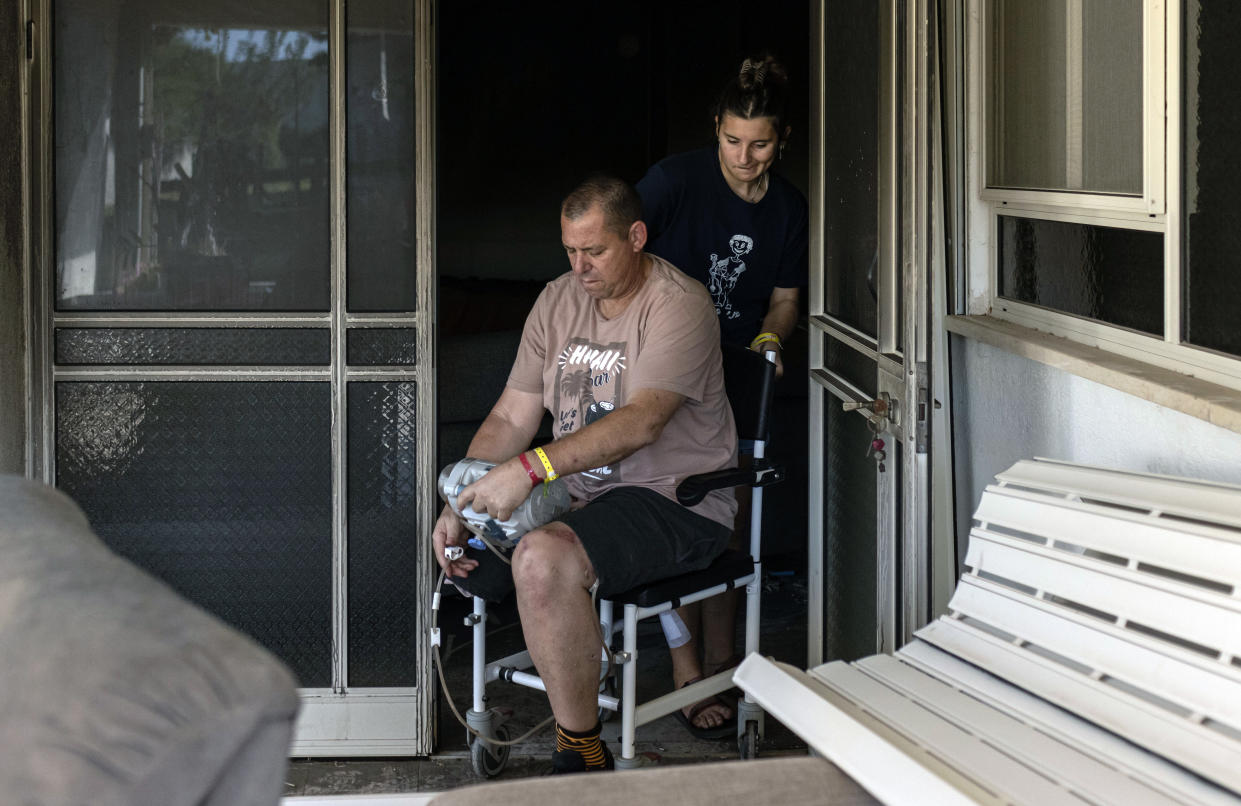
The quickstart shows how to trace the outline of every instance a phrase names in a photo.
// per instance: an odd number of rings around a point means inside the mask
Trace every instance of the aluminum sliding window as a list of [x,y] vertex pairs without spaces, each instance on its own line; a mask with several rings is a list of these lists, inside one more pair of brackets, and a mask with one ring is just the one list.
[[1241,294],[1234,269],[1239,208],[1236,114],[1241,98],[1235,42],[1241,35],[1241,14],[1231,6],[1194,0],[966,0],[974,13],[967,49],[970,215],[971,313],[985,313],[1241,390],[1241,343],[1235,323],[1241,315]]

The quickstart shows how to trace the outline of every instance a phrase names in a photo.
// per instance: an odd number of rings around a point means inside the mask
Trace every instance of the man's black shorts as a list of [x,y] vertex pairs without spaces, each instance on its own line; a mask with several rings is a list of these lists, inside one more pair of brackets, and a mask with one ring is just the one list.
[[[732,529],[695,513],[655,492],[642,487],[616,487],[580,509],[569,512],[559,519],[573,529],[592,563],[599,581],[598,596],[607,598],[642,584],[705,568],[726,548]],[[467,578],[454,578],[453,582],[460,588],[494,603],[504,598],[514,588],[511,569],[490,551],[469,548],[465,555],[480,562]]]

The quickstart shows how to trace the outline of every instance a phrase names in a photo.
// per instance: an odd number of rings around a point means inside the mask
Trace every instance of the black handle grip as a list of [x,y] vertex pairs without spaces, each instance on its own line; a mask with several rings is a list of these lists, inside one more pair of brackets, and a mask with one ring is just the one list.
[[683,506],[693,506],[701,502],[709,492],[713,490],[744,485],[748,485],[753,476],[753,472],[734,468],[730,468],[701,474],[696,474],[685,479],[679,484],[676,490],[677,499]]
[[772,464],[765,460],[755,460],[753,468],[748,469],[730,468],[689,476],[678,485],[676,492],[678,502],[685,506],[693,506],[701,502],[710,491],[739,486],[764,487],[784,480],[785,474],[783,466]]

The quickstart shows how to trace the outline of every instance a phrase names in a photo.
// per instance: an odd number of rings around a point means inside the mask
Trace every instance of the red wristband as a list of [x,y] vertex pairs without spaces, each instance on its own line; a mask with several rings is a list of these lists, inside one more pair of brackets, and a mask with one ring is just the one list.
[[520,461],[530,479],[532,484],[532,488],[537,486],[542,483],[542,479],[538,476],[527,459],[523,451],[519,456]]

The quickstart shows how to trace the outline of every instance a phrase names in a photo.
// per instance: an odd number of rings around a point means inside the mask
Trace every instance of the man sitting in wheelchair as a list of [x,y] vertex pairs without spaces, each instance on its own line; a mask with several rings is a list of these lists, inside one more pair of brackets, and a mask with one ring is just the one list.
[[[568,195],[561,207],[562,240],[572,269],[546,285],[526,321],[517,358],[501,396],[469,445],[468,456],[497,463],[491,471],[459,492],[456,504],[504,522],[537,485],[564,475],[576,507],[559,519],[525,534],[511,556],[511,567],[488,551],[470,548],[451,561],[444,549],[466,546],[467,530],[449,506],[441,513],[433,533],[435,558],[458,587],[493,603],[515,588],[526,645],[546,688],[556,723],[555,773],[612,769],[613,757],[600,738],[597,703],[600,668],[600,640],[591,595],[607,597],[642,584],[707,567],[727,546],[736,505],[732,489],[713,490],[698,504],[688,508],[676,502],[675,486],[689,475],[733,466],[736,458],[736,432],[723,381],[718,320],[707,289],[662,259],[643,251],[647,237],[639,196],[625,181],[594,175]],[[547,408],[557,437],[549,444],[527,451]],[[441,361],[468,360],[446,354]]]

